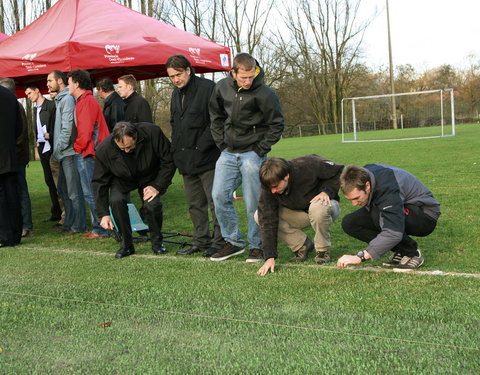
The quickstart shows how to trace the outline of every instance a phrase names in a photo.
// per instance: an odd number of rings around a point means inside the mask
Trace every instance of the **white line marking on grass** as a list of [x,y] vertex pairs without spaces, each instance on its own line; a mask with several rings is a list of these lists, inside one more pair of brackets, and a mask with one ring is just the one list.
[[[451,272],[438,270],[426,271],[416,270],[414,271],[401,273],[395,272],[398,275],[414,275],[445,276],[471,278],[480,278],[480,273],[473,273]],[[64,253],[72,253],[89,255],[110,256],[114,257],[114,253],[97,251],[92,251],[69,249],[58,249],[34,247],[29,247],[21,246],[21,249],[37,251],[50,251]],[[183,256],[182,257],[176,256],[172,251],[171,255],[140,254],[136,253],[129,257],[135,257],[156,259],[185,260],[205,261],[210,262],[209,258],[199,257],[192,258]],[[350,266],[342,270],[353,271],[383,272],[394,273],[393,268],[369,266],[362,266],[358,267],[354,266]],[[277,264],[276,268],[285,267],[308,267],[306,268],[340,270],[335,266],[308,264],[295,264],[282,263]]]
[[342,331],[313,327],[298,326],[267,322],[256,321],[243,319],[214,316],[185,312],[173,311],[161,309],[128,305],[123,305],[100,302],[82,300],[59,297],[47,296],[34,294],[4,291],[0,291],[1,294],[17,296],[31,297],[44,299],[94,305],[127,309],[131,309],[156,312],[173,315],[179,315],[204,319],[208,319],[209,321],[220,320],[232,322],[276,327],[309,331],[313,331],[340,335],[360,337],[375,339],[389,340],[399,342],[434,346],[439,347],[459,349],[476,351],[480,351],[479,347],[472,347],[460,346],[449,344],[399,338]]

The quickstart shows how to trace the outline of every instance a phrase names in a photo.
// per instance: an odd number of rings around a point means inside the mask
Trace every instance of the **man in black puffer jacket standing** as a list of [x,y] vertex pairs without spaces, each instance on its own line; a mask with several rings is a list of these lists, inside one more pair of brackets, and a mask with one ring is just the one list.
[[245,242],[239,230],[238,219],[233,203],[233,194],[241,184],[242,192],[246,207],[248,222],[248,239],[250,250],[247,262],[263,262],[263,254],[259,228],[254,219],[254,214],[257,208],[260,194],[260,186],[259,169],[271,148],[281,137],[284,126],[284,118],[277,95],[272,89],[263,83],[264,72],[253,57],[245,53],[241,53],[234,58],[232,69],[229,76],[218,82],[210,101],[211,128],[213,139],[222,153],[216,164],[214,184],[212,193],[217,217],[226,243],[224,247],[209,259],[216,261],[223,261],[233,256],[242,254],[245,250]]

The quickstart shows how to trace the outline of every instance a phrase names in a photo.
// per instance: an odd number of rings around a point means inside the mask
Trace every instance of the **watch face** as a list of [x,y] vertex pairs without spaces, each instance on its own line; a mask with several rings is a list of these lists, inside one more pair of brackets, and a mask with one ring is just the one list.
[[361,251],[357,253],[357,256],[361,258],[364,257],[364,253],[365,252]]

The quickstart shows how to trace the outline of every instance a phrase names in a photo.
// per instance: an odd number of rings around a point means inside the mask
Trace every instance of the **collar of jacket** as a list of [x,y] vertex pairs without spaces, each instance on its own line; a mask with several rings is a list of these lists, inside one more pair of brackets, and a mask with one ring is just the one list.
[[55,98],[55,101],[58,102],[62,99],[67,95],[69,95],[69,92],[68,87],[66,87],[60,91]]
[[104,104],[108,104],[112,103],[115,98],[115,96],[116,96],[120,97],[119,96],[117,92],[113,91],[106,99],[105,97]]
[[282,195],[288,196],[290,194],[291,190],[291,188],[295,182],[296,178],[294,169],[290,162],[287,161],[290,167],[290,170],[288,182],[287,186],[284,191]]
[[91,90],[85,90],[77,99],[76,97],[76,102],[83,100],[88,96],[93,96],[93,94]]
[[181,94],[186,95],[186,94],[190,89],[192,87],[196,84],[194,84],[195,78],[196,76],[192,73],[188,82],[183,88],[178,89]]
[[126,103],[129,103],[131,101],[138,95],[139,95],[135,90],[131,95],[124,99],[125,104]]
[[376,187],[376,182],[374,174],[371,171],[367,170],[369,174],[370,178],[370,193],[368,201],[366,206],[365,207],[370,211],[371,203],[374,191]]

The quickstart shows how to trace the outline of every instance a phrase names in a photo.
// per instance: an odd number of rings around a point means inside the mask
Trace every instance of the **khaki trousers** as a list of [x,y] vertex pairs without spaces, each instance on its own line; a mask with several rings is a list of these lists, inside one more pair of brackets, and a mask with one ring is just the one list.
[[[340,204],[335,200],[331,200],[331,206],[324,205],[318,202],[310,204],[308,212],[292,210],[282,206],[279,207],[279,217],[278,238],[282,241],[294,252],[298,251],[305,243],[307,236],[302,230],[310,225],[315,232],[314,242],[316,251],[328,251],[331,245],[330,226],[338,217],[340,213]],[[255,212],[255,219],[258,224],[258,212]]]

